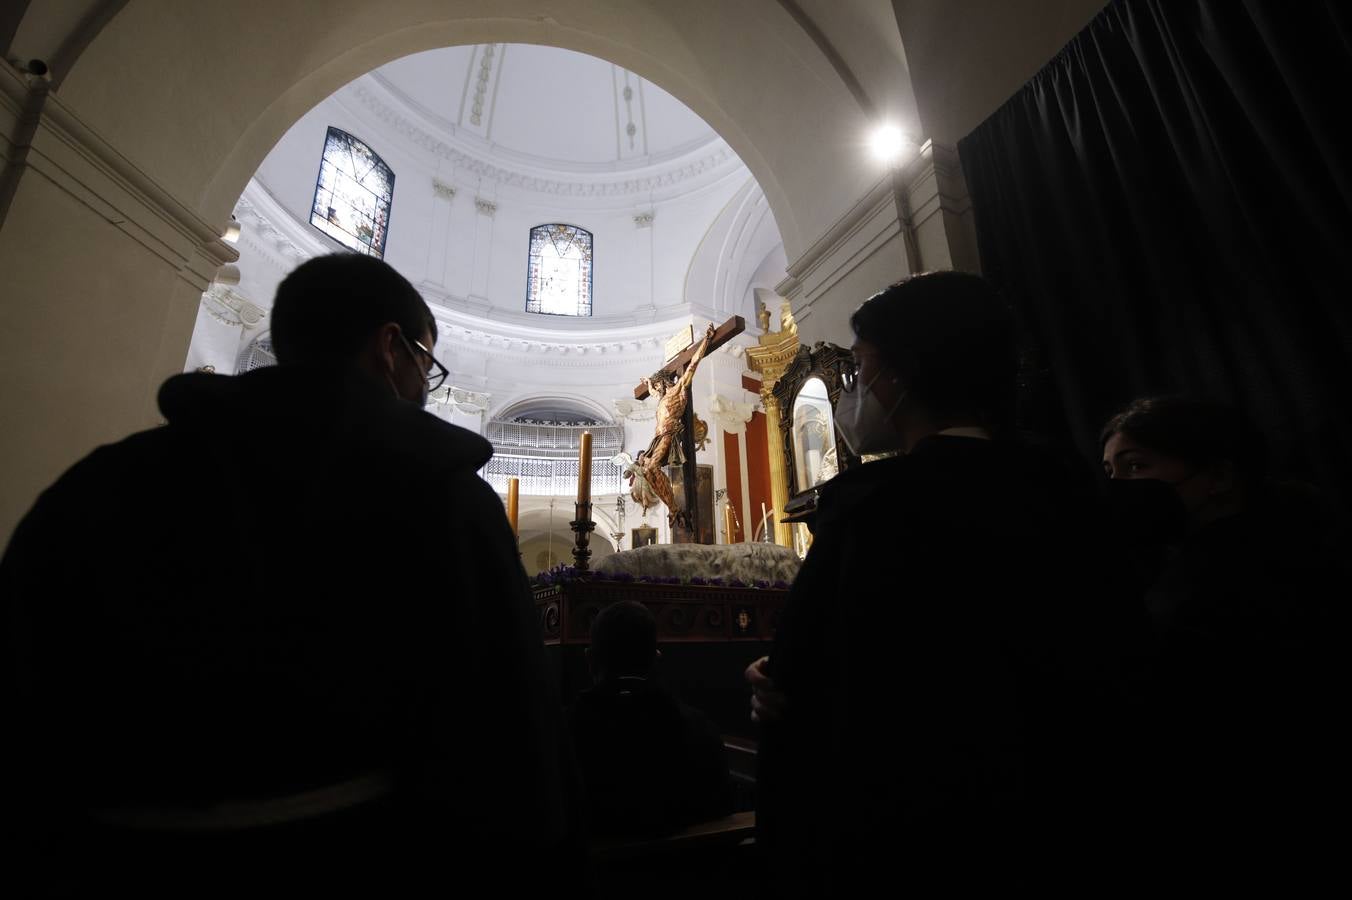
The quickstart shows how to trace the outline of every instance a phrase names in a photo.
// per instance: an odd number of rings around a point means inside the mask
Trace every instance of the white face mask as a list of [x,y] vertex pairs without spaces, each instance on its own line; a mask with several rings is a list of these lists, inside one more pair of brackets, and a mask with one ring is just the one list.
[[868,384],[859,386],[857,390],[848,393],[842,392],[834,413],[835,426],[849,448],[856,456],[898,450],[901,443],[901,437],[892,424],[891,417],[906,395],[899,396],[891,410],[885,410],[871,389],[872,383],[878,379],[876,375]]

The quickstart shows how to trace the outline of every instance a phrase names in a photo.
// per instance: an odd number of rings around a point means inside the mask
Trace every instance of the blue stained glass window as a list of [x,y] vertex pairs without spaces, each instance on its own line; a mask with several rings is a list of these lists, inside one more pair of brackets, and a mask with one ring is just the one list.
[[362,141],[336,128],[328,127],[312,208],[310,223],[354,251],[383,258],[391,206],[394,174],[379,156]]
[[528,263],[528,284],[526,312],[589,317],[592,311],[592,233],[578,227],[564,224],[547,224],[531,228]]

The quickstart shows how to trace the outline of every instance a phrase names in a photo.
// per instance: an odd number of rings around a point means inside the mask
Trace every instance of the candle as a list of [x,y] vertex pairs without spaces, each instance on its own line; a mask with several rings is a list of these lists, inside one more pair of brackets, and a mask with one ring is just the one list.
[[579,454],[579,475],[577,499],[578,504],[585,504],[590,502],[591,476],[591,456],[592,436],[589,431],[584,431],[581,435]]
[[768,514],[766,504],[762,501],[762,515],[761,526],[763,533],[763,540],[769,542],[768,526],[767,528]]
[[518,523],[519,497],[519,478],[513,477],[508,479],[507,502],[507,516],[514,534],[519,536]]
[[734,522],[731,504],[727,504],[724,508],[726,543],[730,544],[735,543],[735,539]]

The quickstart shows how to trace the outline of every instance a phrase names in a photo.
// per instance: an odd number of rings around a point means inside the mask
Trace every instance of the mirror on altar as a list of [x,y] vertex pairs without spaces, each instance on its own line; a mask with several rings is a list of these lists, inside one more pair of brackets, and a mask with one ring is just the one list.
[[814,376],[804,382],[793,403],[791,424],[792,456],[795,466],[796,485],[800,491],[812,488],[837,475],[838,467],[832,408],[826,385],[822,379]]

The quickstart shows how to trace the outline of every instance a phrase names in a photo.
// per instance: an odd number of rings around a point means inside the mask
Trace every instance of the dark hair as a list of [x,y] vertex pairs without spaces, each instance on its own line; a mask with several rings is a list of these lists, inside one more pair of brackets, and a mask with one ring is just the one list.
[[616,602],[604,608],[597,616],[591,628],[591,643],[592,657],[597,666],[609,676],[645,676],[651,669],[656,655],[656,622],[651,612],[639,602],[630,600]]
[[1266,442],[1261,432],[1241,411],[1224,403],[1180,396],[1138,398],[1110,419],[1100,434],[1100,450],[1114,434],[1121,433],[1149,449],[1195,466],[1207,465],[1229,459],[1235,466],[1240,480],[1253,485],[1267,476],[1268,458]]
[[851,325],[857,337],[877,346],[885,362],[894,370],[911,396],[934,417],[971,413],[990,426],[1008,425],[1012,418],[1018,362],[1013,314],[992,286],[981,277],[963,272],[943,271],[911,275],[866,300],[851,316]]
[[369,256],[353,253],[340,253],[309,259],[290,273],[278,287],[271,315],[273,348],[280,365],[351,362],[370,335],[387,322],[397,323],[409,340],[418,339],[429,326],[435,331],[435,322],[428,307],[411,283],[385,262]]

